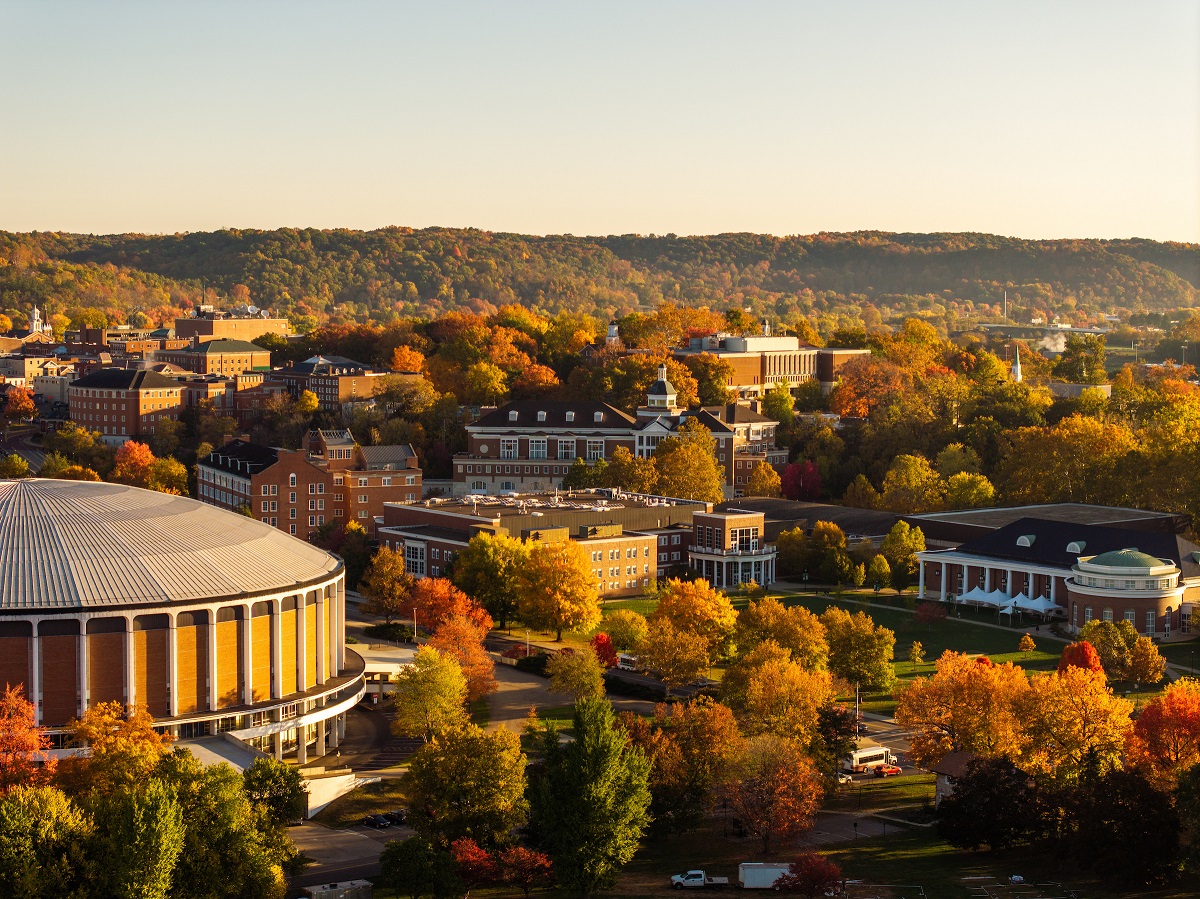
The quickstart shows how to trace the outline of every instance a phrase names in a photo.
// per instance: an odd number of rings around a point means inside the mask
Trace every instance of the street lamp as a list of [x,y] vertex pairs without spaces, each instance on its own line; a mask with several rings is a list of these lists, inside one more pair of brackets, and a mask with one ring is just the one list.
[[809,573],[807,569],[805,569],[802,575],[802,579],[805,590],[809,579]]

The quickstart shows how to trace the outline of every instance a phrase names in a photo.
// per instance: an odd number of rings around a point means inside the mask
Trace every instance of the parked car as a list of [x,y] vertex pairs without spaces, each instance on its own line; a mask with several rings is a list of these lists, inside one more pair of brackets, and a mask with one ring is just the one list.
[[837,776],[837,781],[839,785],[849,784],[853,783],[853,777],[850,773],[844,772],[839,772]]
[[402,809],[397,809],[383,814],[383,817],[387,819],[391,824],[402,825],[406,822],[406,812]]
[[880,764],[874,768],[874,776],[879,777],[885,777],[898,775],[902,774],[902,768],[893,764]]
[[366,826],[378,829],[386,828],[391,826],[391,822],[385,817],[379,814],[369,814],[364,817],[361,823]]

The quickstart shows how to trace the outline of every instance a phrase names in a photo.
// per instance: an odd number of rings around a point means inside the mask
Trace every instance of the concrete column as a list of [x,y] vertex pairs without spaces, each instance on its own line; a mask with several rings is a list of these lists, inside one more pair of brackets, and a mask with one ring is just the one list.
[[282,662],[282,628],[281,609],[282,601],[278,599],[271,599],[271,689],[272,697],[277,699],[283,697]]
[[329,654],[328,635],[326,631],[326,601],[324,597],[324,590],[318,590],[316,632],[317,654],[315,677],[318,684],[323,684],[328,676],[327,671]]
[[179,676],[178,661],[177,628],[177,619],[175,614],[169,613],[168,642],[167,650],[168,654],[168,679],[168,717],[177,717],[179,704],[178,693]]
[[273,755],[275,759],[281,761],[283,757],[283,732],[277,732],[272,735],[272,745]]
[[335,610],[336,629],[335,634],[336,669],[339,673],[345,666],[345,590],[344,579],[337,583],[335,590],[336,599]]
[[337,750],[340,744],[339,721],[341,715],[328,719],[329,729],[329,749]]
[[297,738],[297,760],[298,764],[303,765],[307,762],[307,742],[306,727],[302,726],[297,726],[296,730]]
[[925,585],[926,561],[919,561],[919,587],[918,598],[925,598]]
[[37,632],[37,625],[35,621],[34,626],[34,633],[31,639],[31,666],[29,692],[28,699],[33,703],[35,710],[35,717],[38,724],[42,723],[41,680],[40,638]]
[[326,741],[326,731],[328,726],[328,722],[324,720],[316,723],[316,741],[315,750],[317,757],[322,757],[327,754]]
[[134,671],[136,658],[134,646],[133,615],[125,615],[126,625],[126,689],[125,693],[127,706],[134,706],[137,702]]
[[1050,589],[1049,598],[1052,602],[1056,602],[1056,591],[1057,577],[1051,575],[1050,582]]
[[[209,608],[206,631],[207,641],[207,686],[208,710],[213,711],[218,709],[217,675],[218,668],[217,651],[217,608]],[[236,665],[236,660],[231,660]]]
[[1029,598],[1036,598],[1036,574],[1031,571],[1028,574],[1028,581],[1029,585],[1027,594]]
[[86,712],[88,704],[88,660],[86,630],[86,616],[80,615],[79,620],[79,627],[80,633],[78,647],[78,685],[79,699],[78,705],[80,718]]
[[243,606],[243,618],[241,628],[243,639],[243,661],[244,677],[242,686],[243,704],[248,705],[253,704],[253,663],[254,665],[252,630],[252,604],[248,603]]
[[962,578],[959,592],[959,596],[969,590],[969,570],[967,564],[962,564]]
[[947,582],[948,568],[947,563],[943,561],[940,564],[941,571],[939,600],[943,602],[947,601]]
[[1006,595],[1010,598],[1014,596],[1014,573],[1012,569],[1007,570]]
[[993,569],[989,566],[985,568],[985,585],[984,587],[985,591],[990,593],[993,587]]

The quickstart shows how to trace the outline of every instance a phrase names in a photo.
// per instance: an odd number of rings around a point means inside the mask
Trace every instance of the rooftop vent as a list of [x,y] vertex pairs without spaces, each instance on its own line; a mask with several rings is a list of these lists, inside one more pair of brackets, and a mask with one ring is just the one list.
[[517,421],[518,417],[518,410],[509,410],[509,421]]
[[537,419],[540,423],[546,421],[546,411],[537,411]]
[[599,411],[594,413],[594,421],[598,423],[603,421],[603,413]]
[[565,420],[568,422],[573,422],[575,417],[574,411],[567,411],[565,414]]
[[1016,542],[1018,547],[1031,547],[1034,543],[1036,539],[1036,535],[1023,535],[1018,538]]

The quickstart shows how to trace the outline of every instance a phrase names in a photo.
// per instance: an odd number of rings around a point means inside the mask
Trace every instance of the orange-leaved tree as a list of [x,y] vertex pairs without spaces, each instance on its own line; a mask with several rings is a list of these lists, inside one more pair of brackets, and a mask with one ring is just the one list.
[[499,689],[494,672],[495,665],[483,646],[482,639],[488,631],[463,615],[452,615],[440,623],[428,644],[457,660],[467,681],[467,701],[474,701]]
[[483,634],[493,627],[493,620],[486,610],[459,589],[449,579],[425,577],[417,580],[407,594],[404,604],[407,618],[411,618],[415,613],[419,627],[435,630],[448,620],[457,616],[465,618]]
[[69,725],[72,745],[89,748],[89,755],[69,758],[59,766],[60,780],[67,792],[85,792],[90,789],[104,792],[144,779],[167,751],[172,739],[171,734],[155,731],[153,719],[145,706],[127,707],[119,701],[99,702],[87,709],[82,718],[71,721]]
[[759,840],[763,854],[769,853],[774,841],[782,842],[793,839],[811,828],[824,792],[823,783],[813,764],[797,742],[774,736],[760,736],[750,742],[739,767],[743,776],[728,789],[728,799],[731,810],[749,835]]
[[557,640],[561,640],[563,630],[589,631],[598,624],[601,617],[599,595],[588,552],[575,540],[531,546],[528,559],[518,576],[518,607],[521,619],[533,627],[555,632]]
[[1086,769],[1102,773],[1120,764],[1131,722],[1132,703],[1112,693],[1103,672],[1068,665],[1061,672],[1033,676],[1025,709],[1025,728],[1028,739],[1019,766],[1031,774],[1043,773],[1068,780],[1077,777]]
[[37,725],[35,708],[24,696],[23,686],[7,686],[0,698],[0,797],[16,786],[35,786],[47,781],[54,771],[56,759],[48,754],[50,742],[43,728]]
[[674,628],[703,638],[708,646],[710,662],[714,662],[727,654],[738,616],[725,592],[713,588],[706,580],[684,581],[670,578],[660,593],[658,606],[650,617],[651,621],[664,619],[670,621]]
[[1092,644],[1086,641],[1077,641],[1065,647],[1060,657],[1058,668],[1059,673],[1071,666],[1094,672],[1105,673],[1100,656]]
[[915,763],[928,769],[950,751],[968,751],[984,757],[1001,756],[1018,757],[1026,742],[1022,717],[1030,688],[1023,669],[1008,663],[1002,665],[984,664],[964,654],[948,650],[937,660],[935,674],[927,678],[916,678],[901,695],[896,710],[896,722],[915,731],[909,741]]
[[1184,678],[1168,686],[1162,695],[1151,700],[1144,708],[1134,724],[1127,748],[1127,759],[1129,763],[1143,770],[1149,779],[1162,789],[1172,790],[1184,771],[1200,763],[1200,682],[1193,678]]

